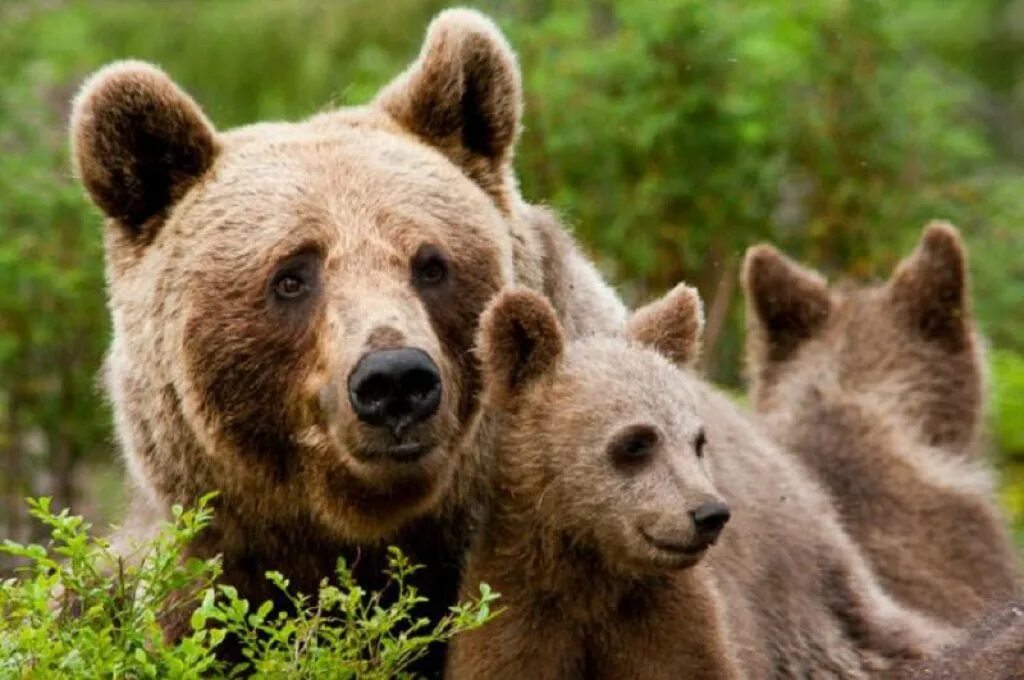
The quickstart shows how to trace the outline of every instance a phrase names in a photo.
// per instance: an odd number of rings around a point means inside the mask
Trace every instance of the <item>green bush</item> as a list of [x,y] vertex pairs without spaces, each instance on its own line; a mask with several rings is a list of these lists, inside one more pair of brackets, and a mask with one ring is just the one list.
[[1024,416],[1024,355],[1011,351],[997,350],[991,353],[991,367],[993,400],[992,417],[992,436],[1001,469],[1002,493],[1004,504],[1010,515],[1019,546],[1024,546]]
[[[221,569],[217,560],[181,559],[185,548],[212,520],[207,497],[194,509],[174,508],[174,520],[127,558],[115,554],[106,540],[92,536],[90,524],[64,510],[54,514],[48,497],[30,502],[31,514],[50,529],[51,542],[47,546],[6,541],[0,550],[25,562],[19,576],[0,582],[0,678],[179,678],[224,677],[288,678],[409,678],[408,667],[434,643],[447,641],[461,631],[479,628],[497,613],[491,607],[498,596],[483,585],[478,599],[452,608],[450,615],[435,623],[413,616],[413,608],[424,600],[407,581],[416,568],[396,548],[391,551],[388,592],[367,592],[357,585],[343,560],[339,560],[335,581],[324,580],[316,597],[292,592],[286,577],[278,573],[266,574],[291,605],[288,611],[276,611],[269,601],[253,607],[230,586],[215,584]],[[178,642],[166,641],[159,622],[182,606],[192,608],[191,633]],[[231,665],[217,658],[217,649],[231,635],[240,646],[244,662]]]
[[1024,355],[1009,351],[996,351],[992,353],[993,410],[996,444],[1004,456],[1014,459],[1019,463],[1024,463]]

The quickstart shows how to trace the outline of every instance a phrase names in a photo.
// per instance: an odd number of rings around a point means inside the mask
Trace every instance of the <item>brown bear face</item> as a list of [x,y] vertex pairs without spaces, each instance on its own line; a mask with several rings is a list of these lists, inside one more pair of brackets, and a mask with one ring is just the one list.
[[454,470],[459,441],[477,408],[480,378],[471,350],[479,315],[492,294],[512,280],[513,245],[510,238],[511,149],[518,131],[519,87],[514,58],[492,25],[476,13],[455,10],[434,20],[421,58],[369,107],[322,114],[304,122],[263,124],[218,134],[193,101],[157,69],[135,62],[113,65],[90,78],[75,104],[72,127],[76,171],[95,202],[108,216],[106,244],[115,339],[107,374],[134,479],[164,501],[180,502],[212,488],[241,515],[266,516],[261,507],[284,507],[298,516],[310,516],[345,539],[376,540],[436,504]]
[[662,301],[637,312],[630,326],[630,339],[593,337],[565,344],[554,313],[544,299],[530,292],[503,293],[485,313],[481,331],[481,349],[489,407],[503,415],[497,464],[507,488],[497,488],[494,493],[513,498],[538,517],[549,535],[591,548],[616,570],[630,574],[690,566],[701,559],[728,519],[728,508],[715,490],[704,458],[711,450],[695,407],[697,395],[694,385],[667,357],[683,364],[694,359],[701,325],[698,297],[691,288],[679,287]]
[[[183,406],[196,417],[195,428],[214,433],[216,446],[234,452],[278,481],[297,479],[327,520],[339,516],[347,528],[353,526],[350,505],[362,516],[391,503],[414,509],[439,494],[454,462],[451,452],[475,409],[480,377],[470,351],[478,317],[488,299],[510,278],[509,246],[493,235],[501,233],[501,216],[486,195],[441,159],[385,133],[365,130],[318,140],[315,150],[287,139],[255,142],[222,154],[213,176],[164,228],[199,224],[189,238],[196,243],[177,276],[183,297],[181,349]],[[421,177],[403,177],[412,167]]]
[[980,426],[983,388],[982,364],[971,318],[965,253],[955,228],[936,222],[926,228],[916,251],[899,265],[885,285],[854,290],[829,290],[824,279],[815,272],[806,270],[768,246],[758,246],[747,252],[744,270],[748,312],[748,361],[758,407],[764,410],[840,404],[868,397],[872,407],[900,417],[925,444],[960,448],[973,444]]

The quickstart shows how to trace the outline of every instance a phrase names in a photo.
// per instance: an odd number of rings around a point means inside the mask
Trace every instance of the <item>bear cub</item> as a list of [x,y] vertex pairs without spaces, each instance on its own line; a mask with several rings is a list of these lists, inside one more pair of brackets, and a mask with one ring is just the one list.
[[702,324],[699,299],[693,289],[679,285],[660,305],[639,311],[628,341],[612,337],[567,343],[550,303],[535,293],[517,289],[500,294],[482,318],[478,348],[485,377],[485,402],[501,441],[493,461],[493,501],[467,565],[466,588],[472,591],[482,579],[501,593],[509,608],[483,630],[461,636],[450,651],[449,676],[459,678],[682,677],[739,678],[721,615],[721,604],[714,580],[701,561],[729,519],[730,509],[717,491],[704,459],[706,438],[690,386],[675,378],[675,365],[688,365],[696,356]]
[[982,614],[991,602],[1008,596],[1018,588],[1014,556],[977,443],[983,415],[983,363],[971,313],[965,250],[956,229],[941,222],[927,226],[917,248],[882,286],[831,290],[822,276],[799,266],[766,244],[748,250],[742,275],[748,310],[748,361],[752,401],[762,421],[779,442],[796,454],[833,494],[845,526],[865,552],[884,587],[903,602],[958,626]]
[[777,447],[726,397],[684,368],[696,357],[702,322],[699,297],[682,285],[662,299],[634,313],[624,336],[583,338],[567,343],[550,306],[535,293],[502,292],[483,315],[478,349],[485,381],[483,419],[479,424],[497,444],[487,472],[485,511],[465,566],[462,588],[467,596],[485,581],[503,596],[508,610],[486,627],[453,641],[449,677],[580,678],[874,677],[901,660],[927,654],[952,639],[947,628],[893,602],[879,586],[831,508],[831,499],[806,475],[793,457]]

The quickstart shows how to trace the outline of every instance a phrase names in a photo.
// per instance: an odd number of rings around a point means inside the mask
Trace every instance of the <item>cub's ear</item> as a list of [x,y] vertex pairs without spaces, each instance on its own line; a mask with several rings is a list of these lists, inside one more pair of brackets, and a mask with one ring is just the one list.
[[662,298],[637,310],[628,321],[626,332],[628,337],[659,352],[678,365],[685,367],[693,365],[699,356],[704,325],[703,304],[696,289],[684,284],[679,284]]
[[482,314],[478,340],[478,354],[482,364],[488,396],[499,403],[513,397],[533,381],[554,368],[564,351],[565,342],[562,330],[553,307],[544,297],[527,289],[513,289],[499,293]]
[[218,150],[214,128],[193,100],[183,92],[159,69],[143,62],[125,61],[109,65],[88,78],[74,102],[70,123],[73,165],[75,172],[96,205],[135,239],[152,237],[154,218],[161,218],[170,206],[180,199],[212,165]]
[[802,267],[766,243],[747,249],[741,274],[747,309],[748,342],[758,348],[758,359],[764,361],[783,361],[792,355],[795,350],[824,326],[831,312],[832,304],[825,279],[815,271]]
[[493,196],[503,207],[507,207],[512,151],[518,137],[522,110],[521,77],[515,55],[494,23],[479,12],[466,9],[452,9],[440,13],[430,25],[419,57],[409,68],[378,95],[376,102],[400,124],[441,151]]
[[960,351],[969,340],[971,318],[966,251],[958,231],[950,224],[943,222],[932,222],[926,227],[915,251],[898,265],[889,282],[890,299],[898,317],[906,321],[909,327],[927,341],[938,343],[951,351]]

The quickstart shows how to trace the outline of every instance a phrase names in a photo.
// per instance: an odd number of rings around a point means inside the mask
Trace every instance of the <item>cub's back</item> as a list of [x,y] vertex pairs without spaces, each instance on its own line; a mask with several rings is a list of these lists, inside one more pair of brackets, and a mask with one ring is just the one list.
[[708,558],[727,603],[730,628],[740,648],[740,654],[750,677],[817,677],[821,674],[837,674],[843,677],[868,677],[888,665],[887,658],[924,652],[936,641],[944,640],[945,631],[915,613],[900,609],[881,591],[861,556],[839,523],[830,497],[814,482],[795,458],[771,442],[729,398],[705,383],[700,388],[701,411],[706,423],[710,463],[715,482],[732,508],[732,520]]

